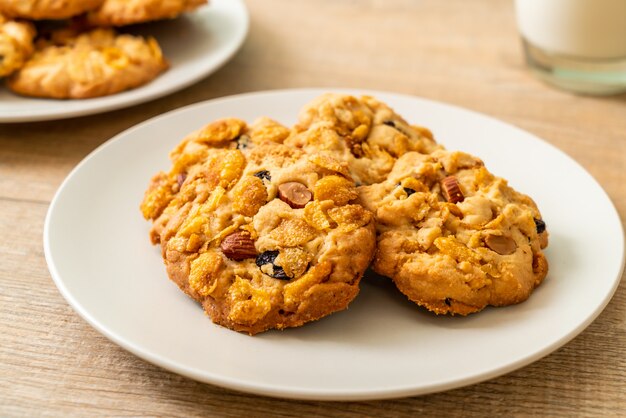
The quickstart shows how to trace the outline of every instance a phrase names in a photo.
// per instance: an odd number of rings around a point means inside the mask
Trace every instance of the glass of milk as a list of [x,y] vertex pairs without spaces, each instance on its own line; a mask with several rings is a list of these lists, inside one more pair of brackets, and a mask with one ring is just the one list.
[[527,62],[533,72],[549,83],[575,92],[587,94],[614,94],[626,92],[626,0],[516,0],[516,14]]

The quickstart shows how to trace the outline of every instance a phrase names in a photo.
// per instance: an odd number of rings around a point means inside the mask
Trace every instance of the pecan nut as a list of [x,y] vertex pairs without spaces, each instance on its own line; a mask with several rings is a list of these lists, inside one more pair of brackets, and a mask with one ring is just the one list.
[[455,176],[449,176],[441,180],[441,184],[443,191],[444,198],[451,203],[458,203],[464,201],[464,196],[461,190],[458,182]]

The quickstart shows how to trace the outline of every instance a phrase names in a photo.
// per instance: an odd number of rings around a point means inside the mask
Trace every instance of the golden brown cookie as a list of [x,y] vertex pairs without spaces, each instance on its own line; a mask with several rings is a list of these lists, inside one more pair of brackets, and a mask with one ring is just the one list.
[[378,235],[378,246],[373,266],[374,271],[393,279],[399,290],[416,303],[438,314],[467,314],[479,311],[488,306],[505,306],[525,301],[546,275],[549,266],[541,249],[547,246],[548,234],[535,203],[527,196],[513,190],[504,179],[492,175],[479,159],[464,153],[439,150],[427,155],[411,152],[400,157],[385,182],[359,188],[360,200],[364,206],[375,213]]
[[375,229],[371,213],[354,203],[358,196],[346,166],[328,157],[315,154],[308,155],[298,149],[280,144],[289,133],[288,129],[268,119],[263,119],[251,126],[238,119],[223,119],[212,123],[187,137],[170,155],[174,165],[168,173],[161,172],[152,179],[141,206],[144,217],[153,220],[151,240],[160,244],[169,277],[186,293],[201,304],[214,322],[232,329],[253,334],[273,328],[296,327],[346,308],[358,293],[360,280],[373,255],[375,243]]
[[172,19],[183,13],[192,11],[203,5],[207,4],[208,0],[105,0],[101,7],[89,13],[87,17],[88,22],[96,26],[121,26],[157,20]]
[[87,11],[95,9],[102,4],[103,0],[0,0],[0,13],[7,16],[34,20],[49,19],[64,19],[81,14]]
[[317,98],[305,106],[300,113],[298,122],[294,128],[294,133],[285,143],[305,150],[309,152],[325,154],[348,163],[353,178],[360,184],[371,184],[383,181],[391,170],[395,161],[406,152],[413,151],[428,153],[443,147],[436,144],[430,131],[424,127],[412,126],[385,104],[372,97],[366,96],[359,98],[342,94],[326,94]]
[[8,20],[0,15],[0,77],[7,76],[22,67],[34,50],[33,42],[36,32],[34,27],[31,23],[14,21]]
[[112,30],[99,29],[76,36],[69,31],[60,31],[53,34],[51,41],[44,41],[37,45],[36,52],[25,65],[8,79],[8,87],[16,93],[29,96],[63,99],[81,99],[108,95],[134,88],[147,83],[156,77],[168,67],[157,42],[152,38],[145,39],[141,37],[128,35],[118,35]]

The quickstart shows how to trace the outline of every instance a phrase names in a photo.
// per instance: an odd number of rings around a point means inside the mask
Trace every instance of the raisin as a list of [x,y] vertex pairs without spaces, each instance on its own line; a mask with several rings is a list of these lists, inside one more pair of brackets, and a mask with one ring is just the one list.
[[273,264],[274,261],[279,254],[279,250],[269,250],[271,251],[266,251],[260,254],[256,257],[256,264],[259,268],[260,267],[266,264]]
[[447,306],[451,306],[451,299],[449,298],[445,298],[444,302]]
[[286,280],[290,280],[290,277],[288,277],[282,267],[274,265],[273,266],[273,272],[272,277],[277,279]]
[[286,311],[283,309],[279,309],[279,312],[278,310],[279,315],[288,316],[289,316],[294,314],[294,312]]
[[534,219],[534,220],[536,227],[537,233],[540,234],[544,232],[546,228],[546,225],[544,221],[540,219]]
[[287,276],[283,268],[274,264],[274,262],[279,253],[279,250],[269,250],[271,251],[266,251],[257,256],[256,260],[256,264],[259,268],[267,264],[272,264],[273,268],[273,274],[270,276],[277,279],[286,280],[290,280],[290,277]]
[[271,181],[271,177],[270,172],[266,170],[262,170],[254,174],[254,176],[262,180],[266,180]]
[[410,127],[408,132],[403,126],[402,123],[398,124],[396,122],[392,121],[388,120],[390,121],[384,121],[383,124],[391,127],[395,129],[402,134],[410,138],[411,138],[411,129]]
[[416,191],[413,189],[404,187],[403,189],[407,195],[407,197],[415,193]]
[[242,135],[237,138],[234,140],[238,143],[237,144],[236,148],[241,150],[242,149],[247,149],[250,143],[250,137],[246,135]]

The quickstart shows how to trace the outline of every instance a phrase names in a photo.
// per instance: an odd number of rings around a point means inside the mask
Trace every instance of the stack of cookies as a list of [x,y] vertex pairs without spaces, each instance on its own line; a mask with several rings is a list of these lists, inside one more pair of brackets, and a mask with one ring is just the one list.
[[206,4],[207,0],[12,0],[0,0],[0,77],[7,77],[7,86],[16,93],[28,96],[61,99],[81,99],[110,95],[146,84],[169,67],[155,38],[120,34],[111,28],[152,21],[172,18]]
[[391,280],[411,301],[437,314],[468,315],[490,306],[506,306],[524,301],[547,274],[548,266],[542,249],[546,247],[548,234],[533,199],[512,189],[505,180],[490,173],[479,158],[459,151],[448,151],[435,141],[429,129],[409,124],[384,103],[370,97],[328,94],[311,101],[300,113],[298,124],[290,129],[266,117],[250,125],[239,119],[220,119],[189,135],[171,152],[172,170],[159,173],[152,179],[140,208],[145,218],[154,221],[149,235],[153,243],[160,244],[168,275],[187,294],[201,304],[214,322],[235,330],[250,333],[298,326],[346,308],[358,293],[360,280],[368,267]]

